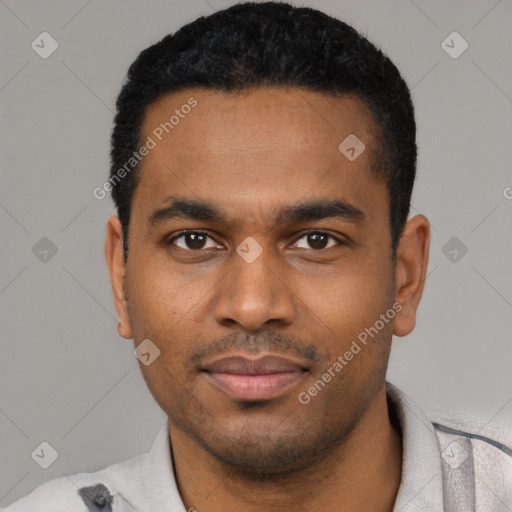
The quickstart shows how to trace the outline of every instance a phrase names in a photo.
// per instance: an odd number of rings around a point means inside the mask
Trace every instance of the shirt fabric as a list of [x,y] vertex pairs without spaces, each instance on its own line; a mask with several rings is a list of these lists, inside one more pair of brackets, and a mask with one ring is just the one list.
[[[403,451],[402,476],[393,512],[512,512],[512,449],[495,440],[429,420],[419,408],[401,391],[390,383],[386,383],[386,387],[390,412],[396,419],[401,430]],[[52,480],[41,485],[29,494],[5,508],[3,512],[190,512],[186,510],[178,491],[174,473],[167,420],[159,431],[149,452],[91,473],[80,473]]]

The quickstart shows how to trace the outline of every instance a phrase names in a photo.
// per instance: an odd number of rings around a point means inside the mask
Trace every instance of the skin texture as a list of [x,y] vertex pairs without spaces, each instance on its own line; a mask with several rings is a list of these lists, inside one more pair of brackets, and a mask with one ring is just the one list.
[[[346,511],[391,511],[400,481],[401,455],[400,433],[389,417],[384,385],[392,335],[405,336],[413,330],[426,275],[430,234],[428,221],[421,214],[409,219],[394,264],[391,256],[388,195],[385,185],[369,171],[378,154],[376,128],[363,102],[351,96],[334,96],[297,89],[263,88],[241,93],[227,93],[197,89],[168,94],[147,108],[141,142],[193,96],[198,103],[143,159],[141,177],[132,202],[127,263],[123,261],[121,224],[115,215],[107,221],[106,254],[119,321],[118,333],[137,345],[147,338],[160,348],[161,354],[150,366],[139,365],[153,397],[167,414],[178,486],[186,508],[194,507],[198,511]],[[212,385],[200,369],[202,364],[218,356],[243,352],[284,354],[308,368],[298,382],[277,398],[250,404],[233,399]],[[279,209],[305,201],[342,199],[365,213],[362,220],[331,218],[277,223]],[[396,304],[400,310],[307,405],[297,400],[348,350],[356,337]],[[225,212],[225,220],[169,219],[153,225],[147,220],[154,211],[170,204],[169,196],[208,201]],[[350,134],[355,134],[367,147],[355,161],[349,161],[337,147]],[[263,252],[250,264],[235,251],[249,235],[257,241]],[[185,230],[198,230],[209,235],[197,241],[183,237],[171,240]],[[329,231],[334,238],[308,238],[316,230]]]

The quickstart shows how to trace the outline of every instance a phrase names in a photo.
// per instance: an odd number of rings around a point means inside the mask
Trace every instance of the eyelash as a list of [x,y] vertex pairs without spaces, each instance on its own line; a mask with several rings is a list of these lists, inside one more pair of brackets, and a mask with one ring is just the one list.
[[[203,235],[209,238],[217,243],[208,233],[203,231],[189,230],[185,230],[175,235],[171,238],[165,241],[164,242],[164,246],[174,245],[174,241],[188,234],[193,233],[199,235]],[[297,239],[295,243],[299,240],[303,238],[308,235],[315,234],[319,234],[324,235],[336,241],[339,245],[343,245],[346,243],[339,238],[328,231],[320,230],[311,230],[302,233]],[[204,249],[193,250],[195,249],[184,249],[180,247],[179,248],[189,252],[202,252]],[[332,246],[321,249],[310,249],[316,252],[320,252],[332,248]]]

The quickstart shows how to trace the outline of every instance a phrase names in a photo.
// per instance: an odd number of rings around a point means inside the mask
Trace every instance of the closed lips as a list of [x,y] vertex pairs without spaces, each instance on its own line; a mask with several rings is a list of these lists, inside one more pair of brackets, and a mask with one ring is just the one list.
[[307,368],[299,363],[283,357],[272,355],[267,355],[257,359],[253,359],[240,356],[231,356],[222,358],[204,366],[201,370],[213,373],[222,373],[244,375],[265,375],[279,373],[307,371]]

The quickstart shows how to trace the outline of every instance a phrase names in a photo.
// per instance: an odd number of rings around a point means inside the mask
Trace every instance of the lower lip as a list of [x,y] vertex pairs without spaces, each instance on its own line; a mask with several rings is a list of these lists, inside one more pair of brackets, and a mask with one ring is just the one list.
[[268,374],[252,375],[247,375],[223,373],[212,373],[206,372],[205,374],[211,382],[235,400],[246,401],[259,401],[272,399],[285,392],[300,380],[306,372],[300,371],[285,372]]

